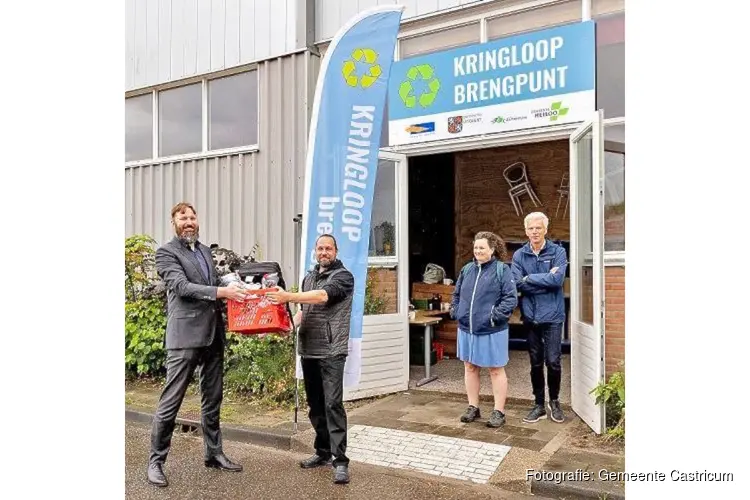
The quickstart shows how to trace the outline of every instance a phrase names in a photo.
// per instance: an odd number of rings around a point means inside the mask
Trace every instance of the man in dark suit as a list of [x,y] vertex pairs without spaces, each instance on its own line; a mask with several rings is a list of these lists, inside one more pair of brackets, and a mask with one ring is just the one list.
[[149,482],[160,487],[168,484],[163,468],[170,446],[177,414],[196,367],[200,368],[199,379],[202,396],[201,417],[205,449],[205,466],[236,472],[242,471],[242,466],[232,462],[223,453],[219,418],[223,392],[223,366],[226,335],[219,299],[245,300],[246,294],[240,285],[233,284],[227,287],[219,286],[219,281],[209,248],[198,242],[199,226],[195,210],[191,204],[182,202],[170,211],[176,236],[156,251],[156,271],[167,287],[168,313],[165,346],[167,350],[167,376],[153,422],[151,438],[151,449],[147,474]]

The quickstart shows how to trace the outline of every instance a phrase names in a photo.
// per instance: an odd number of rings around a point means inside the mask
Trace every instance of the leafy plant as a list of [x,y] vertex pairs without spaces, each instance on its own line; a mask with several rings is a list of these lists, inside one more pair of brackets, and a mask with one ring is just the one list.
[[[164,376],[166,355],[164,344],[167,318],[166,307],[166,291],[155,270],[155,242],[149,235],[134,235],[125,240],[125,282],[126,292],[125,315],[125,369],[128,377],[148,377],[157,379]],[[228,331],[224,381],[225,394],[251,399],[265,403],[288,404],[294,401],[295,377],[296,368],[293,337],[269,335],[264,337],[239,335]],[[252,257],[235,257],[223,249],[212,249],[212,253],[218,253],[223,262],[216,262],[217,266],[238,265]],[[257,245],[253,249],[253,255],[260,250]],[[296,285],[289,289],[296,292]]]
[[125,364],[126,374],[130,376],[157,376],[163,374],[166,355],[163,342],[166,329],[165,297],[163,293],[154,293],[157,278],[155,268],[155,241],[149,235],[135,235],[125,239],[125,286],[126,292],[125,315]]
[[125,303],[125,363],[126,373],[131,376],[158,376],[163,374],[166,356],[166,351],[164,347],[164,337],[166,329],[166,317],[163,300],[159,297],[145,298]]
[[393,224],[389,221],[385,221],[380,225],[383,230],[383,249],[385,255],[391,255],[395,248],[395,228]]
[[241,335],[229,332],[227,336],[228,344],[228,353],[225,365],[225,394],[262,400],[267,403],[284,404],[291,402],[294,398],[296,363],[292,336],[267,335],[262,337]]
[[612,374],[607,382],[602,382],[590,392],[595,396],[595,404],[604,404],[606,412],[606,423],[607,433],[610,438],[615,438],[619,439],[624,438],[625,432],[625,374],[623,369]]
[[386,298],[376,295],[373,289],[374,287],[374,278],[372,274],[368,273],[366,283],[364,307],[364,315],[371,315],[384,314],[387,303]]
[[131,301],[135,300],[143,294],[156,279],[155,264],[155,248],[156,243],[154,239],[147,235],[135,235],[125,239],[125,278],[126,300]]

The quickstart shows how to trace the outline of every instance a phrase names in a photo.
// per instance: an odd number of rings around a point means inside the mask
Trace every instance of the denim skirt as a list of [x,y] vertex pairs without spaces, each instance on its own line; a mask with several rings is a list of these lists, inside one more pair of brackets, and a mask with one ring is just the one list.
[[482,335],[475,335],[463,330],[459,327],[457,337],[457,357],[461,360],[480,367],[503,367],[508,363],[509,357],[508,351],[509,347],[509,330],[507,329],[494,333]]

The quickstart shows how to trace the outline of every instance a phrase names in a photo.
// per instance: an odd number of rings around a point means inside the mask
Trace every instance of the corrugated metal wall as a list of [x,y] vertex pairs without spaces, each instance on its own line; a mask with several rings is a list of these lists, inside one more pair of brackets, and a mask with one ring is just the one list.
[[320,58],[306,52],[259,63],[260,112],[259,152],[166,163],[157,163],[125,169],[126,235],[146,233],[163,243],[173,236],[169,215],[170,208],[179,201],[190,201],[196,206],[201,227],[201,240],[207,244],[215,243],[242,254],[248,254],[255,243],[259,244],[262,258],[281,262],[286,282],[295,282],[296,265],[294,216],[301,211],[303,200],[305,157],[309,121]]
[[341,26],[352,17],[360,12],[377,5],[398,4],[405,6],[402,20],[460,6],[478,3],[491,0],[315,0],[315,18],[316,40],[326,40],[333,37]]
[[228,68],[304,48],[303,24],[298,23],[298,0],[125,0],[126,28],[125,82],[126,91]]

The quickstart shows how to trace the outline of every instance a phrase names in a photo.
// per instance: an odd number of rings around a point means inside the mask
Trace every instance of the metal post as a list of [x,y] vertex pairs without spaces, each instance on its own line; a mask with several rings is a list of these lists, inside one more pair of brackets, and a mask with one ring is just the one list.
[[[297,360],[298,352],[298,325],[294,324],[293,315],[292,318],[294,342],[294,355],[293,359],[294,367],[295,393],[295,402],[294,415],[293,432],[297,434],[298,426],[299,396],[299,380],[296,375]],[[302,214],[299,212],[293,220],[295,224],[295,249],[294,282],[298,290],[301,285],[299,282],[299,266],[301,265],[297,260],[300,254],[302,223]]]
[[425,327],[424,360],[425,358],[425,379],[429,380],[431,377],[431,351],[432,325],[427,324]]
[[440,321],[430,321],[424,323],[424,353],[425,375],[423,379],[419,380],[416,384],[417,388],[437,379],[437,375],[431,375],[431,360],[432,340],[434,324],[436,324]]
[[582,0],[582,4],[581,19],[583,21],[587,21],[591,20],[591,14],[592,0]]

